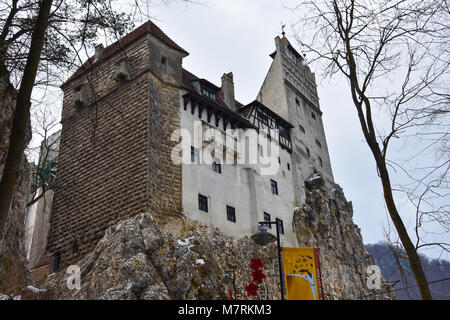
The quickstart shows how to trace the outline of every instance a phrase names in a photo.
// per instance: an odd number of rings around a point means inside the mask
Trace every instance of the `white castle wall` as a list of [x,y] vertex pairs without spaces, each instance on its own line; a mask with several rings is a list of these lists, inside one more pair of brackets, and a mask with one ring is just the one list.
[[[291,163],[291,155],[285,150],[280,148],[281,165],[275,175],[260,175],[254,170],[255,166],[240,164],[222,164],[222,173],[213,172],[211,164],[182,164],[182,199],[184,214],[189,218],[217,228],[227,234],[238,237],[253,235],[257,230],[258,221],[263,221],[264,212],[270,213],[272,222],[277,218],[283,219],[285,233],[282,237],[282,243],[286,246],[297,246],[297,242],[292,225],[295,202],[292,175],[292,171],[287,170],[287,163]],[[194,121],[207,121],[205,111],[202,115],[200,120],[196,111],[192,116],[190,103],[185,111],[182,102],[180,106],[181,118],[181,128],[186,129],[194,136]],[[198,209],[198,193],[208,197],[208,213]],[[226,205],[234,207],[236,211],[236,222],[227,221]],[[270,179],[277,181],[279,195],[272,195]],[[219,124],[219,129],[223,128],[222,119]],[[275,226],[272,226],[271,232],[275,232]],[[213,120],[209,125],[214,126]]]

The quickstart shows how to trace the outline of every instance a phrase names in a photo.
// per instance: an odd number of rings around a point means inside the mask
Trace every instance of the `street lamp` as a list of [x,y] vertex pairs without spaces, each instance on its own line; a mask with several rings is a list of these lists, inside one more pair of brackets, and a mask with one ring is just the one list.
[[258,232],[255,234],[251,236],[252,240],[256,243],[263,246],[272,242],[276,240],[276,236],[275,236],[271,233],[267,231],[267,227],[263,225],[259,225],[258,228]]
[[[282,256],[281,250],[280,239],[280,228],[281,220],[277,218],[275,221],[268,221],[258,222],[259,224],[257,233],[251,236],[251,239],[256,243],[263,246],[268,244],[272,242],[276,239],[277,243],[278,255],[279,270],[280,274],[280,279],[281,299],[284,300],[284,290],[283,271],[281,255]],[[276,224],[276,237],[271,233],[267,231],[266,225],[271,225]]]

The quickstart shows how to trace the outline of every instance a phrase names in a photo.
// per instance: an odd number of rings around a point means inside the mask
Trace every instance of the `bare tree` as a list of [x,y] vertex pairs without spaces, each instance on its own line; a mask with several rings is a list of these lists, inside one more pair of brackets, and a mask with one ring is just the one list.
[[[407,0],[386,1],[324,0],[311,2],[303,2],[295,9],[302,10],[305,14],[296,26],[302,25],[303,34],[297,34],[297,39],[303,47],[305,52],[313,53],[327,76],[342,75],[349,83],[351,96],[365,140],[372,153],[382,185],[386,208],[403,246],[423,299],[432,299],[425,274],[417,251],[421,245],[412,241],[398,210],[391,175],[397,164],[388,159],[388,147],[393,144],[392,140],[410,135],[416,136],[419,130],[434,135],[434,139],[448,144],[449,107],[450,97],[445,80],[448,81],[449,61],[448,39],[449,33],[449,9],[446,0],[421,1]],[[445,177],[448,171],[448,146],[443,148],[447,160],[435,165],[432,169],[441,168],[441,184],[429,184],[429,188],[422,188],[426,195],[440,187],[448,187]],[[426,216],[443,222],[442,214],[429,210],[425,212],[416,211],[417,231]],[[423,201],[424,197],[417,199],[410,192],[410,200],[415,201]],[[444,205],[437,209],[441,213],[445,213]]]
[[[11,4],[7,2],[1,4],[7,14],[0,16],[1,27],[0,42],[0,63],[4,64],[11,75],[14,84],[20,87],[17,93],[16,104],[5,166],[0,183],[0,237],[3,233],[3,229],[6,221],[19,172],[19,168],[25,148],[25,136],[26,128],[30,120],[31,96],[33,90],[38,84],[51,85],[61,81],[61,67],[71,71],[78,61],[79,51],[86,48],[86,44],[95,40],[99,29],[109,30],[114,35],[120,35],[124,33],[131,27],[130,16],[122,12],[115,12],[109,0],[77,0],[73,2],[60,0],[53,6],[53,0],[13,0]],[[73,46],[79,44],[78,48]]]
[[[58,0],[54,2],[50,0],[0,0],[0,63],[6,67],[10,75],[11,81],[15,87],[20,86],[17,96],[16,108],[5,167],[0,183],[0,238],[7,217],[18,174],[18,170],[25,147],[25,130],[30,118],[31,96],[33,88],[41,86],[46,87],[60,85],[65,76],[81,66],[84,59],[89,56],[87,48],[93,46],[101,31],[105,37],[117,40],[133,27],[136,16],[149,18],[148,11],[152,4],[147,0],[131,0],[128,6],[119,7],[113,4],[114,0]],[[147,15],[142,12],[141,6],[147,6]],[[160,0],[161,3],[166,4],[174,0]],[[190,0],[180,0],[187,4],[195,2]]]
[[54,189],[60,138],[60,134],[58,117],[53,114],[53,111],[50,106],[45,104],[46,105],[40,105],[33,109],[32,124],[32,129],[33,135],[37,136],[42,141],[38,147],[27,148],[26,153],[32,158],[38,159],[36,166],[32,169],[31,194],[26,207],[29,207],[41,199],[48,190]]
[[0,185],[0,237],[3,233],[3,229],[6,222],[12,198],[19,172],[20,165],[25,147],[25,141],[26,127],[30,118],[30,109],[31,105],[30,100],[39,63],[49,16],[52,4],[52,0],[43,0],[40,7],[36,21],[35,28],[32,33],[32,38],[26,64],[24,70],[24,75],[17,95],[15,113],[14,111],[13,123],[5,166]]

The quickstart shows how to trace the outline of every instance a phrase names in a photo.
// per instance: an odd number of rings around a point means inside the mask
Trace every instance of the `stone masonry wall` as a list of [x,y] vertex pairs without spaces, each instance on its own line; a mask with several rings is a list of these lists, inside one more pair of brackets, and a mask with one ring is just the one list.
[[[148,43],[149,60],[148,64],[150,72],[148,87],[148,143],[148,170],[149,175],[148,184],[148,210],[158,222],[164,224],[168,222],[168,217],[182,217],[181,166],[173,165],[171,158],[171,152],[178,141],[171,141],[171,136],[173,131],[180,128],[180,114],[181,94],[180,89],[182,82],[182,60],[185,54],[168,46],[156,38],[149,36]],[[162,64],[163,58],[167,63]]]
[[[171,70],[181,69],[181,53],[166,46],[148,34],[138,39],[82,76],[63,86],[64,96],[58,170],[50,231],[47,250],[60,258],[60,266],[66,266],[92,250],[107,228],[118,221],[144,211],[152,212],[155,218],[163,222],[169,217],[182,216],[181,197],[181,167],[172,164],[170,154],[176,142],[170,140],[171,132],[179,127],[180,88],[178,79]],[[112,79],[114,65],[123,59],[128,59],[131,80],[122,82]],[[89,104],[78,108],[73,102],[73,93],[83,82],[89,85]],[[161,53],[168,59],[170,73],[158,74]]]
[[171,151],[177,142],[170,139],[172,132],[180,126],[180,89],[166,82],[161,82],[157,77],[150,75],[148,91],[149,90],[148,118],[149,124],[148,153],[149,151],[148,210],[152,212],[156,220],[163,223],[167,222],[167,217],[181,217],[183,214],[181,196],[182,198],[181,181],[181,167],[173,164],[171,158]]
[[[64,99],[62,115],[62,127],[57,178],[47,251],[60,256],[61,265],[67,265],[89,252],[102,236],[108,226],[125,217],[146,209],[147,177],[147,138],[148,126],[146,109],[148,96],[147,87],[148,81],[146,39],[142,39],[119,54],[112,57],[91,71],[87,77],[83,76],[64,87]],[[129,57],[132,80],[124,83],[116,83],[111,77],[112,66],[125,57]],[[77,109],[72,100],[75,88],[86,81],[92,92],[90,102],[96,102]]]

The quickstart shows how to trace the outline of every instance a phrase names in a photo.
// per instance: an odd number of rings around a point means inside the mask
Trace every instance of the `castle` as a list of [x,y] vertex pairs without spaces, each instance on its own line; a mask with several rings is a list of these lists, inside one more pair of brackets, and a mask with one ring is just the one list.
[[[95,54],[61,86],[64,96],[61,120],[62,128],[59,149],[58,164],[47,250],[55,256],[59,265],[68,265],[91,250],[103,235],[106,229],[120,220],[142,212],[150,212],[160,224],[173,218],[185,217],[218,228],[226,234],[238,237],[253,235],[260,221],[281,220],[282,244],[286,246],[298,246],[292,220],[294,209],[305,201],[305,181],[317,172],[328,183],[334,182],[324,131],[314,75],[306,64],[304,57],[295,50],[285,36],[275,38],[276,51],[271,54],[273,61],[255,100],[244,105],[235,99],[232,73],[224,73],[220,87],[184,69],[181,62],[189,53],[164,34],[153,22],[149,21],[107,48],[97,45]],[[243,155],[225,145],[230,141],[239,142],[251,130],[264,133],[270,142],[278,145],[277,170],[271,174],[261,174],[261,166],[238,161],[226,162],[224,158],[241,159]],[[223,136],[223,152],[212,152],[212,163],[202,161],[203,149],[213,140],[197,134],[197,130],[204,132],[212,129]],[[175,163],[173,157],[182,142],[179,129],[195,138],[188,150],[190,163]],[[258,145],[258,155],[264,153],[265,147]],[[230,132],[239,131],[238,135],[230,136]],[[181,154],[188,155],[183,147]]]

